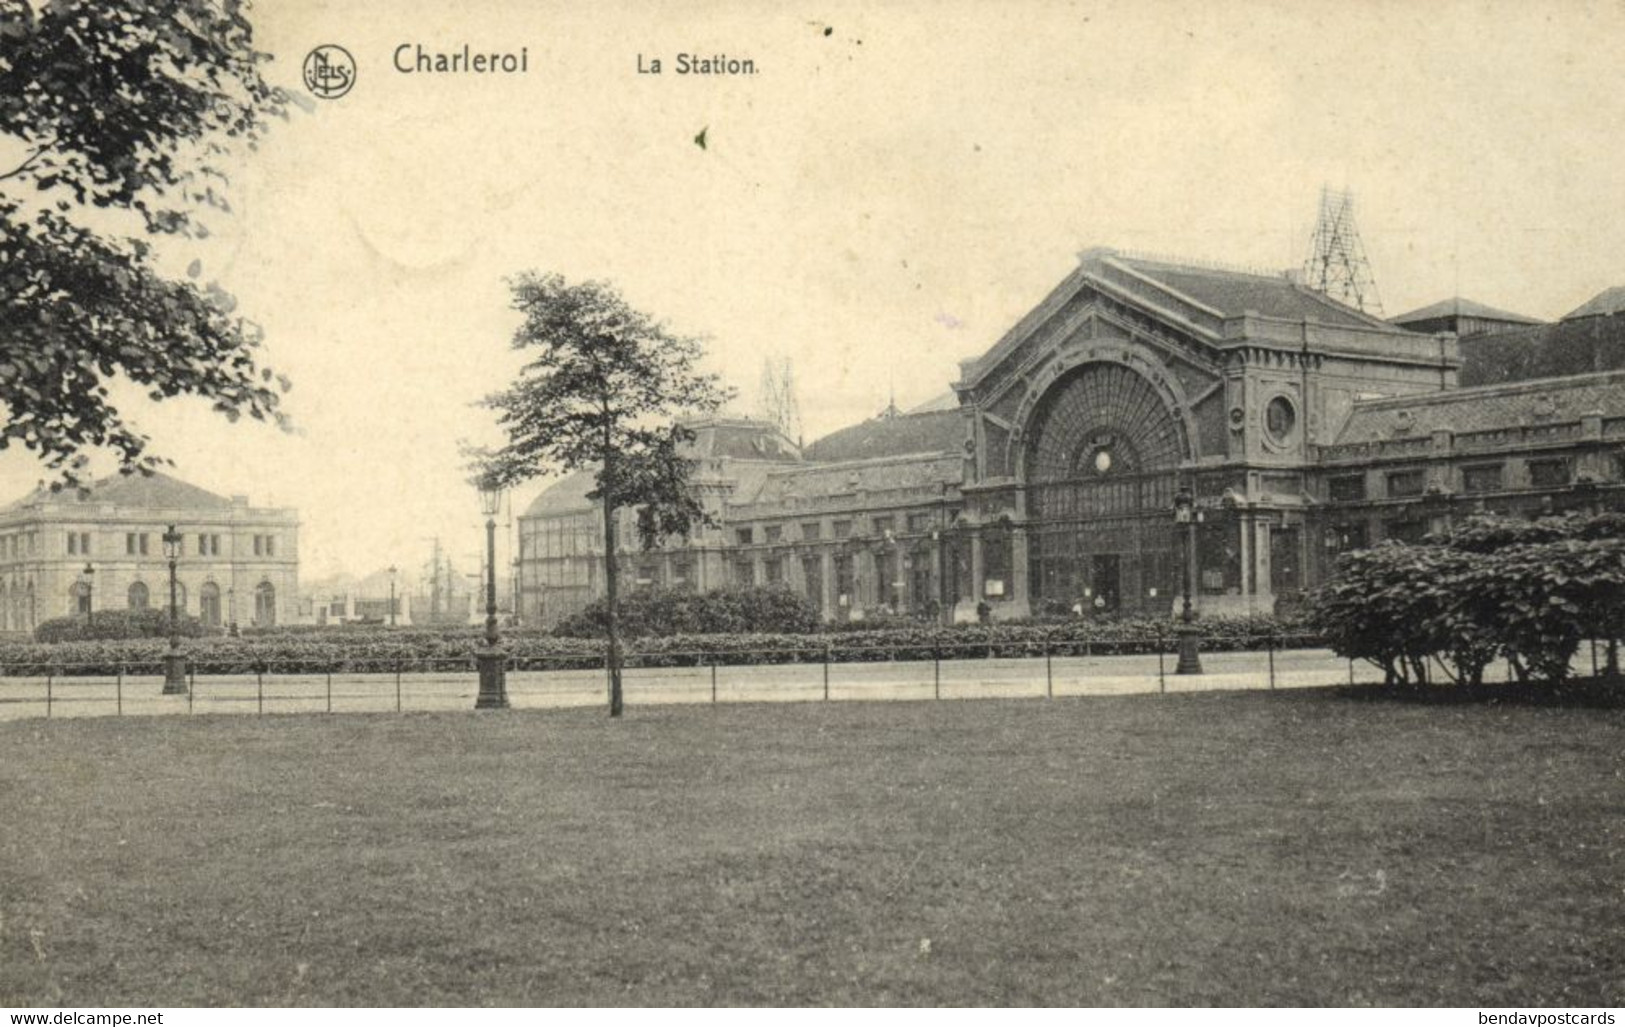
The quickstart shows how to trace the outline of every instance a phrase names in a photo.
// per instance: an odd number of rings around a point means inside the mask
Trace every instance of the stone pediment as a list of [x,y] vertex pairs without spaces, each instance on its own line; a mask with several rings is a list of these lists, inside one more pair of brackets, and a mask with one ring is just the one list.
[[1035,385],[1059,353],[1084,349],[1113,349],[1124,359],[1195,371],[1198,378],[1215,379],[1220,376],[1219,325],[1198,325],[1176,313],[1154,307],[1080,268],[981,358],[961,364],[961,379],[956,387],[962,396],[969,394],[983,410],[998,410],[1009,392],[1024,393]]

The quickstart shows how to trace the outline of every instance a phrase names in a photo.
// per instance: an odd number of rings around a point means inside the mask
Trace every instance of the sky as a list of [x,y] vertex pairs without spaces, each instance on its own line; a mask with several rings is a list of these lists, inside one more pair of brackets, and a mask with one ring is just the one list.
[[[313,46],[338,43],[357,59],[355,87],[340,99],[311,99],[237,167],[229,217],[214,217],[209,241],[166,241],[162,258],[178,274],[195,258],[266,331],[265,361],[295,383],[284,404],[296,431],[225,421],[200,402],[126,396],[125,410],[186,481],[300,511],[302,578],[422,566],[435,536],[469,570],[483,541],[477,498],[465,483],[458,443],[501,441],[480,397],[504,386],[517,368],[506,278],[526,269],[607,281],[677,331],[706,338],[709,364],[740,390],[736,412],[753,413],[764,357],[793,361],[808,440],[897,404],[905,409],[947,391],[961,361],[985,351],[1073,267],[1079,250],[1099,245],[1277,270],[1303,263],[1323,184],[1354,190],[1358,224],[1388,316],[1457,294],[1534,317],[1555,318],[1625,278],[1625,145],[1625,4],[1617,2],[1061,2],[580,4],[534,2],[370,3],[260,0],[250,13],[273,80],[303,92],[299,67]],[[401,74],[392,63],[398,46],[457,52],[526,52],[519,74]],[[683,52],[753,60],[754,76],[677,76],[674,61]],[[25,493],[44,472],[27,453],[0,453],[0,501]],[[548,479],[511,497],[521,512]]]

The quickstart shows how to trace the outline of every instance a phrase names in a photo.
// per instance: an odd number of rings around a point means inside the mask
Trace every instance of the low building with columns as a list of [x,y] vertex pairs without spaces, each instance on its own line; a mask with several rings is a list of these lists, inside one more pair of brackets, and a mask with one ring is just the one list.
[[[628,550],[622,578],[630,587],[694,589],[780,583],[807,596],[828,619],[862,619],[881,613],[945,620],[1172,611],[1187,579],[1202,612],[1243,615],[1276,612],[1329,573],[1337,552],[1389,537],[1412,539],[1478,509],[1522,514],[1625,504],[1625,371],[1460,389],[1462,355],[1453,331],[1418,331],[1365,314],[1277,275],[1092,250],[1043,302],[979,357],[962,362],[951,403],[906,414],[893,410],[800,448],[758,421],[697,421],[693,487],[719,524],[650,554]],[[601,594],[601,521],[589,499],[591,474],[572,476],[543,493],[521,519],[521,615],[530,623],[550,624]],[[1194,496],[1195,529],[1175,528],[1174,496],[1184,489]]]
[[246,496],[222,497],[163,473],[110,476],[82,489],[49,490],[42,488],[0,510],[0,631],[28,632],[43,620],[109,609],[168,609],[169,573],[162,538],[171,524],[182,538],[176,571],[178,608],[212,626],[269,626],[292,621],[296,610],[299,520],[294,509],[253,507]]

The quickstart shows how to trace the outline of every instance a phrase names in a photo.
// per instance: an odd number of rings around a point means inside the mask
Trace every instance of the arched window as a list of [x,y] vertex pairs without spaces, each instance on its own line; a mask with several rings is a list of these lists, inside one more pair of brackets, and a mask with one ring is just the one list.
[[261,627],[267,627],[274,626],[276,622],[276,612],[275,589],[269,582],[261,582],[255,590],[254,625]]
[[72,611],[79,614],[87,615],[91,612],[92,592],[91,585],[85,581],[79,581],[74,584],[70,591],[72,599]]
[[130,585],[128,591],[128,608],[132,610],[144,610],[149,608],[149,590],[145,583],[138,581]]
[[205,627],[215,628],[221,626],[221,613],[220,590],[217,584],[213,582],[207,582],[200,588],[200,617]]

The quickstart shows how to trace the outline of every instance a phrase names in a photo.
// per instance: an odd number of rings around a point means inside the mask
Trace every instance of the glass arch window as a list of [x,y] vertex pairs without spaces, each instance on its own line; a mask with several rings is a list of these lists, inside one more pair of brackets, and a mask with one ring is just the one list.
[[274,626],[276,622],[276,607],[275,588],[268,582],[262,582],[255,588],[254,625],[262,627]]
[[1059,481],[1108,474],[1174,469],[1182,458],[1184,447],[1179,422],[1150,381],[1129,367],[1103,362],[1082,365],[1056,382],[1038,405],[1029,423],[1025,473],[1027,482]]
[[219,627],[221,623],[221,617],[220,588],[213,582],[207,582],[200,588],[200,616],[204,625],[208,627]]

